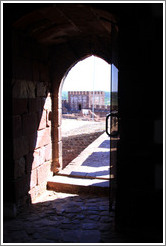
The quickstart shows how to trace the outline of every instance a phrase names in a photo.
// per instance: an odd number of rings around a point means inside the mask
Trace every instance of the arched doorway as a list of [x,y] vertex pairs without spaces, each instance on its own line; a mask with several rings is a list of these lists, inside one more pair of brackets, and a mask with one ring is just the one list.
[[71,162],[75,158],[90,144],[104,132],[105,132],[105,120],[106,116],[110,111],[110,65],[100,58],[93,56],[89,56],[89,57],[77,63],[70,71],[67,76],[64,76],[65,80],[62,80],[62,86],[60,87],[62,98],[62,150],[63,168]]
[[[106,181],[109,189],[110,185],[110,181],[114,183],[111,187],[112,194],[116,187],[115,183],[116,175],[116,170],[115,166],[116,160],[117,142],[119,138],[111,139],[112,142],[111,151],[110,150],[110,139],[107,135],[106,139],[102,138],[98,144],[101,148],[97,151],[95,149],[96,154],[92,153],[90,154],[95,158],[97,157],[100,162],[101,163],[95,164],[96,159],[86,158],[92,162],[87,164],[84,158],[84,162],[80,162],[81,154],[84,150],[83,143],[79,142],[82,137],[79,135],[78,139],[71,138],[67,143],[65,148],[65,143],[62,132],[61,132],[63,124],[59,126],[60,130],[59,134],[61,143],[61,149],[58,158],[62,161],[60,167],[58,171],[58,175],[67,175],[77,177],[87,177],[99,179],[104,179],[103,182],[106,188]],[[74,117],[78,118],[82,118],[84,122],[88,117],[83,115],[84,110],[90,110],[90,116],[89,120],[93,123],[96,116],[98,113],[98,120],[103,119],[103,131],[97,137],[105,132],[105,127],[106,115],[111,112],[109,111],[114,109],[114,111],[118,109],[117,91],[118,89],[118,71],[115,66],[107,64],[110,74],[107,82],[109,89],[113,87],[113,92],[107,91],[108,92],[96,91],[77,91],[76,86],[71,89],[76,91],[69,91],[68,94],[68,103],[65,98],[65,103],[63,106],[66,107],[64,111],[59,97],[59,108],[64,114],[63,116],[69,119]],[[83,108],[80,115],[79,108],[78,108],[82,101],[82,98],[86,96],[91,99],[91,103],[90,108]],[[69,72],[69,70],[64,77],[61,83],[59,90],[59,95],[63,94],[62,88]],[[103,96],[109,93],[109,99],[104,97],[104,101],[111,102],[111,108],[110,105],[105,105],[102,100]],[[104,76],[101,71],[101,79],[100,84],[102,90],[104,82]],[[82,151],[74,153],[75,156],[71,154],[74,148],[78,149],[78,145],[80,150]],[[114,116],[110,121],[118,124],[117,118]],[[75,168],[73,164],[75,161],[79,166]],[[111,156],[111,166],[110,163],[110,152],[115,152]],[[88,174],[88,170],[88,165],[91,166],[91,169]],[[92,165],[96,165],[93,171],[92,173]],[[59,120],[60,124],[63,120],[63,117]],[[93,80],[92,77],[92,86],[94,90]],[[99,105],[96,103],[97,101],[102,103]],[[111,134],[111,138],[112,137],[118,136]],[[76,142],[76,147],[74,146],[73,142]],[[87,170],[84,170],[84,166],[86,166]],[[100,71],[100,68],[98,67],[97,71]],[[64,164],[65,160],[69,162]],[[86,137],[84,135],[84,142]],[[94,105],[91,105],[93,101]],[[108,162],[106,165],[106,161]],[[61,169],[66,168],[63,170]]]

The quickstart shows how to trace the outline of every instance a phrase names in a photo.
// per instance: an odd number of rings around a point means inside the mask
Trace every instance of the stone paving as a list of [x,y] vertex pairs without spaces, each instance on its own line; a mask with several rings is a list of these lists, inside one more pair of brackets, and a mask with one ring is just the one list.
[[109,197],[99,197],[92,195],[79,195],[60,193],[50,191],[46,191],[43,196],[39,197],[35,202],[28,207],[26,211],[22,212],[13,220],[4,221],[3,234],[3,242],[6,243],[101,243],[120,242],[124,241],[122,238],[118,237],[114,230],[114,210],[110,211],[109,204]]
[[[78,194],[83,193],[90,194],[94,193],[99,195],[104,194],[109,196],[110,191],[109,186],[110,188],[110,176],[112,179],[114,175],[112,173],[110,174],[110,138],[104,133],[99,137],[85,149],[72,161],[62,170],[58,174],[53,177],[49,178],[47,183],[47,187],[49,190],[53,190],[57,192],[63,192],[76,193]],[[111,147],[111,151],[115,150]]]
[[[3,243],[73,243],[121,243],[125,242],[125,238],[115,232],[115,221],[114,206],[110,207],[109,196],[90,194],[79,194],[64,193],[52,191],[46,191],[43,195],[37,198],[27,209],[23,211],[14,219],[4,221],[3,230]],[[82,175],[83,180],[92,176],[96,179],[105,182],[110,179],[110,140],[104,133],[86,149],[67,167],[62,171],[60,175],[64,175],[65,174]],[[111,148],[111,154],[114,149],[115,148]]]
[[[98,178],[109,179],[110,177],[110,138],[106,135],[108,134],[104,133],[99,137],[84,150],[72,161],[62,170],[58,173],[63,174],[74,175],[84,177],[93,177]],[[114,151],[113,147],[112,149],[111,147],[111,151]]]

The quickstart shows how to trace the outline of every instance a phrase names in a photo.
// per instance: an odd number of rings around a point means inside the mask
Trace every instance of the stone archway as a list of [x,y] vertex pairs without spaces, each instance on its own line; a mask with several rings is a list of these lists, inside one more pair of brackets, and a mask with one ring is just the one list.
[[[18,182],[14,179],[13,140],[13,126],[12,97],[13,79],[32,81],[32,76],[35,82],[43,83],[46,73],[49,79],[49,87],[53,101],[53,110],[56,117],[52,120],[55,124],[58,119],[58,89],[64,74],[70,66],[88,54],[94,54],[105,59],[110,63],[117,65],[118,30],[115,18],[112,13],[120,17],[120,36],[119,40],[120,54],[120,104],[122,141],[120,146],[119,173],[118,177],[119,181],[118,209],[118,225],[124,229],[134,227],[135,231],[147,232],[147,228],[151,228],[150,236],[162,227],[162,184],[158,181],[162,180],[162,104],[162,85],[163,73],[162,69],[163,43],[163,3],[117,4],[108,3],[84,4],[39,4],[23,3],[15,4],[5,2],[3,7],[5,24],[4,33],[4,95],[4,116],[4,130],[5,134],[4,147],[4,192],[5,202],[13,203],[17,202],[27,194],[27,188],[29,180],[27,175]],[[143,169],[140,186],[140,162]],[[54,124],[55,132],[59,130],[58,125]],[[57,143],[55,133],[53,149]],[[17,191],[17,187],[21,187],[21,196]],[[146,136],[146,141],[142,142],[142,136]],[[160,211],[160,214],[156,213],[154,218],[154,211]],[[57,161],[54,157],[53,164]],[[128,206],[129,201],[132,206]]]
[[[91,54],[87,49],[87,53],[86,55],[81,57],[79,60],[75,61],[71,60],[74,58],[72,56],[67,58],[69,59],[67,61],[68,63],[70,58],[71,59],[70,63],[66,65],[66,61],[64,58],[64,64],[63,62],[64,69],[64,73],[61,74],[62,77],[57,80],[56,76],[55,79],[54,83],[52,83],[52,115],[56,115],[56,117],[52,117],[52,136],[53,150],[53,154],[52,171],[55,173],[62,169],[62,145],[61,126],[62,111],[61,96],[61,92],[64,81],[71,68],[78,62],[81,61],[90,56],[93,55],[100,58],[104,60],[108,63],[110,63],[110,60],[106,60],[103,54],[103,56],[95,55],[99,53],[98,52],[94,53]],[[99,45],[98,49],[100,50],[101,47]],[[71,52],[68,50],[66,50],[66,52]],[[57,84],[60,83],[58,87]]]
[[[7,12],[18,13],[9,22],[12,26],[12,40],[14,48],[12,52],[13,64],[13,70],[11,73],[11,80],[22,80],[29,84],[33,83],[37,88],[46,83],[52,99],[52,105],[51,136],[49,140],[52,145],[51,171],[57,172],[61,165],[60,154],[61,148],[60,131],[61,107],[59,101],[59,96],[58,92],[61,81],[65,73],[70,70],[71,66],[77,62],[93,54],[101,58],[110,63],[113,56],[112,50],[113,46],[113,35],[116,39],[118,31],[115,18],[112,14],[99,9],[92,5],[80,4],[43,4],[39,5],[23,4],[18,5],[23,10],[19,13],[15,10],[16,5],[10,4]],[[25,178],[20,179],[18,186],[13,174],[11,172],[11,178],[16,184],[15,192],[17,196],[16,200],[22,199],[29,189],[21,191],[21,195],[18,194],[17,187],[27,185],[29,188],[29,174],[27,173]],[[36,89],[33,90],[37,93]]]

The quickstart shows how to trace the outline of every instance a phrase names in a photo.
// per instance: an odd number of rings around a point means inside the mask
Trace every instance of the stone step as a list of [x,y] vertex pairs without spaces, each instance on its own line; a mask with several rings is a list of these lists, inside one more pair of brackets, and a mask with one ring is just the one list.
[[82,178],[66,176],[56,175],[54,177],[50,178],[47,182],[47,188],[48,190],[52,190],[57,192],[68,193],[79,194],[84,193],[88,194],[107,195],[109,196],[109,179],[107,180],[98,179]]
[[103,176],[105,177],[96,176],[92,176],[89,174],[88,173],[86,177],[85,174],[82,172],[75,172],[76,174],[69,173],[69,174],[61,172],[58,173],[56,173],[56,176],[63,176],[70,177],[68,176],[75,178],[91,179],[98,179],[105,180],[109,180],[109,176],[112,178],[114,177],[111,173],[111,175],[107,175],[107,177]]

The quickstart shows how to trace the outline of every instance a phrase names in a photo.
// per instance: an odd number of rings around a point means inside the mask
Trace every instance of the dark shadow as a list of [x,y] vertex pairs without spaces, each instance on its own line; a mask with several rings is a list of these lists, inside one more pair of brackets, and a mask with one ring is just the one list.
[[[43,97],[29,98],[13,98],[11,108],[12,106],[12,117],[13,127],[11,128],[10,137],[12,140],[8,146],[4,146],[5,156],[9,155],[7,149],[10,145],[13,151],[12,158],[14,155],[13,162],[12,160],[13,165],[11,168],[13,171],[12,175],[7,177],[4,182],[3,189],[4,198],[3,202],[4,206],[3,217],[4,217],[4,221],[8,218],[15,216],[14,208],[12,204],[20,203],[20,207],[26,206],[31,203],[31,197],[29,193],[32,187],[30,189],[31,178],[32,164],[34,160],[34,151],[36,146],[37,140],[37,133],[40,123],[47,94]],[[25,165],[24,173],[19,173],[19,163],[20,159],[24,161]],[[24,125],[22,131],[18,131],[19,127],[16,119],[22,118]],[[9,169],[4,169],[4,177],[6,177]],[[12,195],[12,200],[9,196],[10,192]]]
[[102,176],[109,175],[110,174],[110,170],[104,170],[106,171],[92,172],[86,175],[88,176],[86,177],[91,176],[95,176],[103,178],[102,177]]
[[114,138],[116,139],[112,138],[111,137],[110,143],[110,147],[113,148],[117,148],[117,143],[118,145],[119,138]]
[[110,170],[104,170],[106,171],[93,172],[89,173],[83,172],[76,172],[72,171],[71,174],[72,175],[78,176],[79,174],[79,176],[94,177],[101,177],[102,179],[102,176],[109,175],[110,174]]
[[83,166],[95,167],[108,166],[108,163],[103,161],[105,160],[109,160],[110,158],[110,152],[94,152],[82,163],[82,167]]
[[[114,211],[109,211],[109,197],[99,197],[91,194],[89,195],[69,196],[64,198],[58,198],[56,193],[51,201],[48,201],[32,204],[27,210],[20,213],[16,220],[7,221],[4,225],[3,236],[3,242],[6,243],[158,243],[162,242],[162,237],[159,233],[153,234],[149,233],[149,231],[138,231],[136,236],[135,234],[126,235],[116,231],[114,225]],[[52,195],[48,196],[51,198]]]
[[98,147],[101,148],[110,148],[110,140],[106,140],[102,142]]

